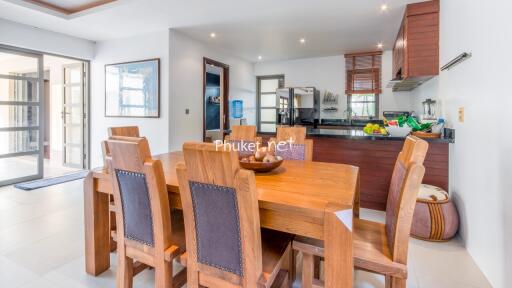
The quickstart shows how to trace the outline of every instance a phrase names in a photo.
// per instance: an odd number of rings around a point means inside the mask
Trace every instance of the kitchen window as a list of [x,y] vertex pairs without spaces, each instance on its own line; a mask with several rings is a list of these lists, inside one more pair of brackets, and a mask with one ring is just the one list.
[[346,83],[347,105],[350,118],[369,119],[378,118],[379,111],[378,110],[378,99],[381,92],[381,50],[374,52],[359,53],[349,54],[345,54],[346,78]]
[[351,111],[352,118],[359,118],[368,119],[377,118],[378,114],[378,94],[348,94],[348,105],[350,113]]
[[257,126],[259,132],[276,132],[277,114],[277,108],[287,106],[288,103],[284,103],[281,98],[278,103],[276,94],[276,90],[284,87],[284,75],[273,75],[269,76],[257,76]]

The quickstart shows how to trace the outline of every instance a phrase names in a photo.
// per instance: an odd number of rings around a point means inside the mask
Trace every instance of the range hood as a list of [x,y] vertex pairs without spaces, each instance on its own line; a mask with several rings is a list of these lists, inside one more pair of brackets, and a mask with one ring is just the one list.
[[410,91],[416,88],[433,77],[434,76],[426,76],[422,77],[410,77],[406,79],[393,79],[389,81],[386,87],[388,88],[392,88],[393,93],[394,92],[405,91]]

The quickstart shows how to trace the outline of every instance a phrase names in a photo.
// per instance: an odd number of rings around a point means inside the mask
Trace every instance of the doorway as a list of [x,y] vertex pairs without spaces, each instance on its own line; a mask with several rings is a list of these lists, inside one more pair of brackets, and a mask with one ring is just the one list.
[[203,65],[203,142],[212,142],[218,140],[223,140],[227,130],[229,129],[229,103],[229,66],[225,64],[208,58],[204,58]]
[[6,46],[0,45],[0,186],[8,185],[46,177],[57,176],[88,168],[88,127],[87,123],[88,75],[88,61],[57,56]]

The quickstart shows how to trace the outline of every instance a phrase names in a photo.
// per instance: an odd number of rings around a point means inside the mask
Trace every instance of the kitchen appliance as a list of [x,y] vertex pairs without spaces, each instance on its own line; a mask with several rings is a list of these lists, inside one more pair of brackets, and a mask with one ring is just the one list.
[[278,107],[277,116],[277,125],[289,125],[291,126],[296,125],[312,126],[316,128],[319,122],[320,116],[320,94],[318,90],[313,87],[294,87],[290,88],[286,88],[278,89],[276,98],[277,102],[276,107]]
[[431,99],[426,99],[426,100],[422,102],[423,106],[423,114],[421,118],[423,120],[437,120],[436,113],[436,101]]
[[407,118],[408,117],[411,115],[411,112],[405,111],[384,111],[383,114],[383,116],[387,121],[396,120],[400,117],[403,116]]

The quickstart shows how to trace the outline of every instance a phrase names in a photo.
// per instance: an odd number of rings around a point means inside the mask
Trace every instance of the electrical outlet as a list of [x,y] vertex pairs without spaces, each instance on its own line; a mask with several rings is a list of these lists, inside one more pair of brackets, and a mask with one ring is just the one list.
[[459,122],[463,123],[464,121],[464,107],[459,107],[458,112],[458,118]]

